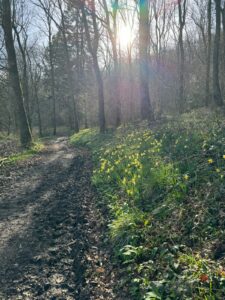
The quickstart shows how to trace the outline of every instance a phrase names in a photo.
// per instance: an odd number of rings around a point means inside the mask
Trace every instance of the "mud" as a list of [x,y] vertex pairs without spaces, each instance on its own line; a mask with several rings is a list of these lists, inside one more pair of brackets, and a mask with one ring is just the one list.
[[90,179],[92,170],[92,165],[89,151],[76,149],[69,145],[66,138],[60,138],[48,144],[40,155],[34,157],[28,161],[19,163],[16,167],[12,167],[6,170],[2,170],[0,186],[0,299],[41,299],[65,299],[69,300],[76,299],[126,299],[117,295],[114,288],[116,284],[116,277],[113,265],[110,260],[110,253],[104,243],[104,236],[106,232],[106,226],[104,218],[96,205],[96,194],[91,185]]

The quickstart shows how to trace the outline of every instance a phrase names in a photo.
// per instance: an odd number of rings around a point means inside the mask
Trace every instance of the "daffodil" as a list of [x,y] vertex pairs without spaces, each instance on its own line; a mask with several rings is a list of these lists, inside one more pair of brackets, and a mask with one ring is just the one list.
[[132,196],[134,194],[133,190],[129,189],[128,188],[127,193],[128,195]]
[[133,177],[131,180],[131,181],[135,186],[136,182],[136,178]]
[[208,163],[211,164],[213,163],[213,159],[209,158],[211,159],[208,159]]
[[127,181],[125,177],[124,177],[122,181],[122,184],[125,185],[126,185]]
[[189,178],[190,177],[186,174],[183,176],[185,180],[188,180]]

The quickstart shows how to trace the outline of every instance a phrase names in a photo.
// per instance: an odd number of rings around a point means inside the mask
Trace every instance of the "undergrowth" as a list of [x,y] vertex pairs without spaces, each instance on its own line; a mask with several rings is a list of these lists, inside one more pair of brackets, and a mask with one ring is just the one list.
[[104,204],[110,209],[110,238],[115,250],[115,256],[122,266],[123,278],[121,285],[128,284],[130,293],[134,299],[191,299],[202,300],[225,299],[225,179],[225,120],[212,114],[204,115],[194,112],[182,116],[179,120],[174,120],[150,130],[143,123],[138,126],[121,127],[113,134],[99,135],[96,130],[88,129],[72,137],[71,141],[76,144],[89,146],[93,152],[95,167],[92,179],[93,183],[98,189]]
[[41,142],[34,142],[30,148],[22,151],[15,154],[10,155],[6,157],[0,157],[0,167],[4,166],[4,165],[16,163],[16,162],[25,160],[36,154],[42,150],[44,146]]

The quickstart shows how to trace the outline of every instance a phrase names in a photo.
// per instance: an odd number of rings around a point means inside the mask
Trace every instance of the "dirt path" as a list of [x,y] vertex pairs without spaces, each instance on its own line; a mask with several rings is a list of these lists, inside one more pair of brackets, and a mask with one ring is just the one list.
[[109,261],[109,255],[103,246],[102,238],[105,228],[103,217],[95,205],[95,194],[90,185],[91,163],[88,151],[71,148],[65,138],[60,138],[46,146],[45,150],[39,155],[31,159],[25,166],[22,162],[17,168],[5,171],[1,176],[0,189],[0,299],[40,299],[83,299],[126,299],[114,295],[113,288],[116,282],[113,268]]

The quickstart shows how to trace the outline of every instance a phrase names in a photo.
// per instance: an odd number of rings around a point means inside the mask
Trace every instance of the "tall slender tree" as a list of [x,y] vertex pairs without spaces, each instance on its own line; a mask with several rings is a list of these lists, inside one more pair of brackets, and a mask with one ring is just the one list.
[[[225,3],[224,6],[221,10],[222,12],[222,17],[223,33],[223,51],[222,49],[223,53],[223,76],[225,76]],[[224,88],[224,85],[223,86]]]
[[66,65],[67,69],[68,81],[69,95],[70,101],[73,107],[73,114],[74,128],[75,132],[79,132],[78,114],[77,111],[77,104],[75,100],[74,93],[74,78],[72,68],[71,60],[69,50],[68,41],[66,33],[66,31],[65,16],[63,11],[62,0],[57,0],[58,7],[60,12],[61,22],[61,26],[59,27],[62,33],[64,47],[65,53]]
[[[118,58],[117,41],[118,37],[117,36],[117,19],[118,9],[119,5],[118,0],[114,0],[112,4],[113,10],[112,8],[112,13],[110,13],[108,7],[107,2],[106,0],[102,0],[106,18],[105,17],[106,28],[108,32],[110,41],[112,46],[112,52],[114,65],[113,76],[114,101],[115,102],[116,110],[116,118],[115,122],[117,128],[121,123],[121,105],[119,87],[119,63]],[[110,16],[112,16],[112,24],[111,26],[111,21]]]
[[[16,35],[17,41],[20,51],[22,57],[23,67],[21,83],[22,83],[22,89],[24,101],[25,111],[26,109],[27,118],[32,132],[32,126],[30,108],[30,104],[29,85],[28,71],[27,64],[27,44],[28,36],[23,27],[21,27],[23,28],[19,31],[16,25],[14,24],[13,23],[13,28]],[[22,43],[20,35],[23,30],[24,32],[24,40]]]
[[53,135],[56,135],[57,130],[56,121],[56,92],[55,67],[53,61],[53,55],[54,57],[53,48],[53,43],[52,22],[52,17],[54,9],[52,1],[37,0],[36,6],[37,4],[43,11],[45,15],[46,20],[45,21],[47,30],[48,46],[48,55],[50,70],[50,83],[51,81],[50,88],[51,92],[52,108],[52,119]]
[[139,49],[140,71],[140,83],[141,111],[141,115],[142,119],[146,119],[150,122],[154,120],[154,116],[150,97],[149,88],[149,55],[148,51],[149,43],[149,5],[148,0],[139,0]]
[[206,106],[208,106],[210,102],[211,99],[210,94],[210,80],[211,62],[211,55],[212,47],[211,43],[212,39],[211,29],[212,25],[212,0],[208,0],[207,11],[207,41],[208,39],[207,48],[207,53],[206,72],[206,98],[205,102]]
[[89,51],[92,57],[93,65],[94,70],[98,87],[98,99],[99,121],[100,133],[104,133],[106,129],[105,116],[105,107],[104,92],[104,88],[102,76],[101,71],[99,65],[97,53],[99,44],[99,31],[97,23],[95,8],[95,0],[92,0],[90,4],[91,4],[91,11],[90,11],[93,27],[94,36],[92,42],[89,25],[88,24],[86,8],[83,2],[81,2],[80,6],[82,14],[82,17],[84,25],[87,43]]
[[8,63],[9,75],[14,94],[15,99],[17,108],[17,112],[19,125],[20,135],[20,139],[22,146],[27,147],[31,146],[32,138],[27,118],[25,110],[20,82],[16,56],[12,31],[12,27],[11,4],[11,0],[2,0],[2,25],[4,33],[5,43],[7,53]]
[[185,82],[184,78],[185,66],[185,62],[184,43],[184,39],[183,37],[186,20],[187,6],[187,1],[185,0],[179,0],[178,2],[178,6],[179,26],[179,35],[178,39],[179,55],[178,57],[179,61],[179,107],[180,113],[184,112],[185,104],[186,101],[185,96]]
[[221,0],[213,0],[215,1],[216,13],[216,29],[214,41],[213,61],[213,99],[216,106],[221,106],[223,105],[223,101],[221,91],[219,79],[219,74],[220,70],[219,69],[220,49],[220,44],[221,24]]

